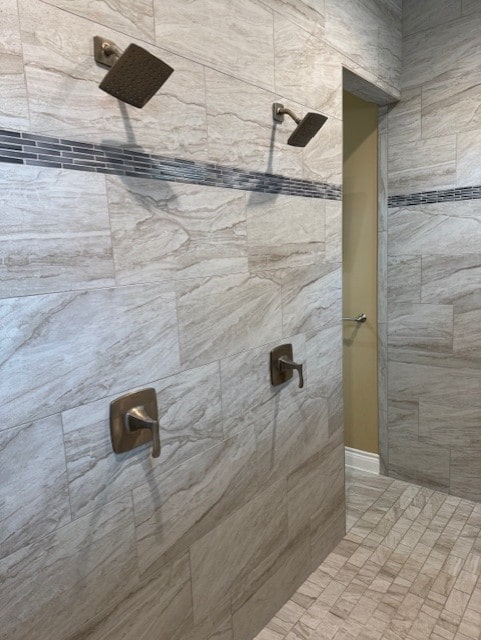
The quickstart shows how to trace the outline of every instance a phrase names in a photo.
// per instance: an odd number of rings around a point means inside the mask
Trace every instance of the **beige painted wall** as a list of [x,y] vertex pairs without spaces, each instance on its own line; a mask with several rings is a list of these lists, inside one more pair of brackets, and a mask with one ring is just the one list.
[[345,445],[360,450],[378,453],[378,436],[377,353],[377,324],[376,301],[377,279],[377,138],[378,106],[344,92],[343,103],[344,110],[343,177],[343,316],[352,316],[362,312],[366,313],[368,320],[362,324],[343,322],[344,353],[343,362],[345,416]]

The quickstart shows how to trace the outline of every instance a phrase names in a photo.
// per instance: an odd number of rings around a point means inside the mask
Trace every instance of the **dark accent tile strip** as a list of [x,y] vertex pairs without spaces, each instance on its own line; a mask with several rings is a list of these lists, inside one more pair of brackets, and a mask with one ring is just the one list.
[[87,143],[28,133],[0,129],[0,161],[21,164],[87,171],[133,177],[214,186],[224,188],[333,200],[342,200],[342,187],[339,185],[286,177],[281,175],[248,170],[207,162],[197,161],[146,153],[122,147]]
[[481,199],[481,185],[472,186],[429,191],[416,193],[391,196],[388,199],[388,206],[392,208],[396,207],[419,206],[417,205],[446,202],[455,202],[463,200],[470,200]]

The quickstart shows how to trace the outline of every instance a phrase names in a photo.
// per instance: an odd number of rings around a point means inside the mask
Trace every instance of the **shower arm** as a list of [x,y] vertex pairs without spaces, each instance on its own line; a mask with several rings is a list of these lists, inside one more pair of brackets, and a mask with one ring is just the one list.
[[297,117],[293,111],[279,103],[273,103],[273,116],[275,121],[282,123],[284,120],[284,114],[289,115],[298,125],[301,121],[301,118]]
[[293,111],[288,108],[282,107],[284,108],[278,109],[277,113],[281,115],[285,114],[289,115],[298,125],[300,123],[301,119],[295,115]]

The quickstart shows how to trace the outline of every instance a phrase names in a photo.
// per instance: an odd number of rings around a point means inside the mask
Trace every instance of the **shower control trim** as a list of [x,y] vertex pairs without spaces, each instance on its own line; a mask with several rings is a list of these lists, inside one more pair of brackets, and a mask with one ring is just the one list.
[[112,41],[99,36],[94,36],[94,58],[97,63],[107,67],[112,67],[120,57],[122,53],[116,44]]
[[286,344],[280,345],[270,352],[270,363],[271,383],[274,387],[283,384],[292,378],[294,370],[298,371],[299,377],[299,388],[304,387],[303,369],[303,365],[293,361],[293,353],[292,344]]
[[115,453],[124,453],[149,442],[153,442],[152,457],[159,457],[161,449],[160,441],[157,400],[155,389],[149,388],[127,394],[111,402],[110,407],[110,427],[112,446]]

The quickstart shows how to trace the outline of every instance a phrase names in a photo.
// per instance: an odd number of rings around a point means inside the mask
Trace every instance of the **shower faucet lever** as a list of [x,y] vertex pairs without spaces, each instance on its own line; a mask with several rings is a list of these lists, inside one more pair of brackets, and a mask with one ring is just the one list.
[[146,411],[144,405],[139,406],[135,406],[125,413],[124,418],[125,429],[129,432],[133,432],[145,429],[150,430],[152,433],[153,448],[151,456],[155,458],[160,456],[160,447],[159,424],[158,420],[152,419]]
[[128,393],[110,402],[110,427],[112,446],[115,454],[121,454],[146,444],[152,442],[152,457],[156,458],[160,456],[161,449],[159,427],[157,396],[154,388],[148,388]]
[[299,388],[303,388],[304,384],[303,373],[303,365],[293,361],[289,358],[285,356],[281,356],[278,361],[279,363],[279,367],[281,371],[290,370],[297,370],[299,375]]
[[303,369],[303,365],[294,361],[293,358],[293,350],[291,342],[275,347],[270,353],[270,365],[271,383],[274,387],[285,383],[293,377],[293,371],[297,370],[299,377],[299,388],[304,387]]

